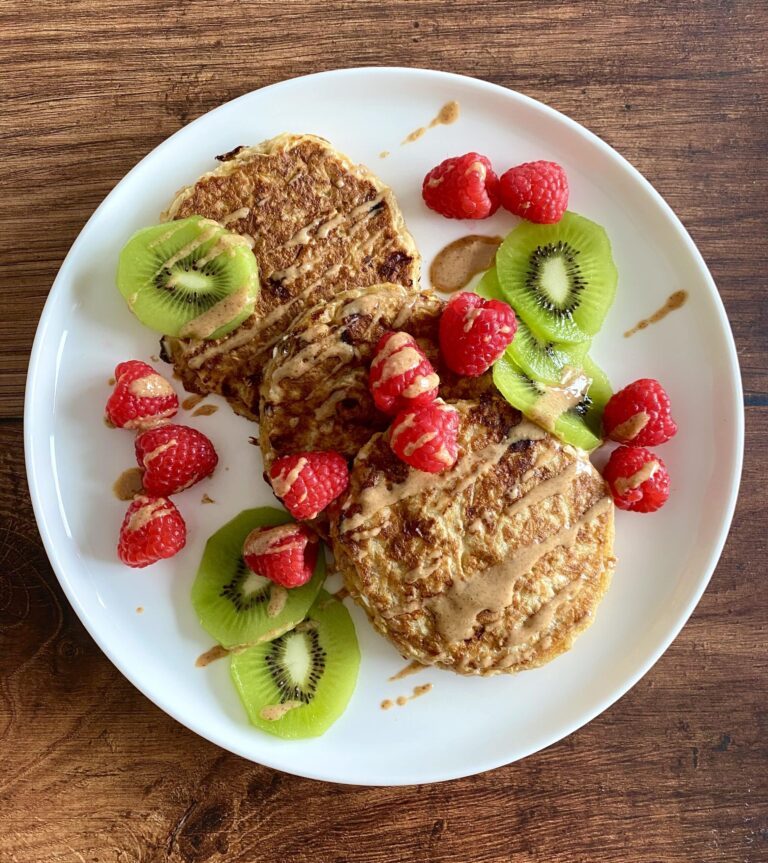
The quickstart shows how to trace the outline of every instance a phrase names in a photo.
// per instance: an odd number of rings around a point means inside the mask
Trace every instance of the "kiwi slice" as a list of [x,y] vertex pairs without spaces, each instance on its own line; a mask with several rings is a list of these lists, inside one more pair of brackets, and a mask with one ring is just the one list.
[[321,592],[304,620],[289,632],[268,643],[260,644],[232,656],[231,663],[232,678],[252,724],[276,736],[292,739],[317,736],[325,732],[344,711],[355,688],[360,660],[360,652],[352,619],[344,605],[325,591]]
[[509,234],[497,252],[496,263],[501,291],[510,304],[540,340],[572,343],[584,341],[598,332],[614,299],[617,281],[617,271],[612,257],[610,243],[604,228],[576,213],[566,212],[560,222],[548,226],[523,222]]
[[269,507],[244,510],[209,538],[192,589],[192,602],[202,626],[224,647],[233,648],[268,641],[291,629],[302,620],[315,599],[325,577],[325,561],[321,548],[312,579],[303,586],[287,590],[252,572],[245,564],[242,555],[243,542],[253,528],[289,523],[293,519],[284,511]]
[[586,425],[593,434],[602,440],[602,419],[605,406],[613,394],[613,391],[606,373],[587,355],[580,360],[580,366],[583,371],[592,381],[587,393],[588,402],[582,405],[581,415]]
[[234,329],[253,312],[259,288],[257,263],[246,238],[228,231],[218,223],[200,216],[141,229],[129,240],[120,253],[117,276],[118,288],[133,312],[144,325],[163,334],[176,337],[217,338]]
[[[531,378],[543,383],[555,385],[561,380],[563,369],[567,366],[580,367],[590,345],[590,341],[583,341],[572,345],[538,337],[518,314],[517,319],[517,328],[514,338],[507,351],[518,366]],[[493,266],[484,274],[475,291],[487,299],[494,299],[507,302],[501,291],[496,270]]]
[[[602,443],[600,432],[603,409],[611,395],[611,388],[605,375],[588,356],[583,358],[580,368],[582,374],[591,379],[588,390],[581,400],[558,415],[553,415],[551,409],[557,402],[557,390],[530,377],[514,360],[507,351],[494,365],[493,374],[494,383],[508,402],[520,410],[530,419],[542,425],[563,441],[586,451],[591,451]],[[550,401],[550,411],[546,406]]]

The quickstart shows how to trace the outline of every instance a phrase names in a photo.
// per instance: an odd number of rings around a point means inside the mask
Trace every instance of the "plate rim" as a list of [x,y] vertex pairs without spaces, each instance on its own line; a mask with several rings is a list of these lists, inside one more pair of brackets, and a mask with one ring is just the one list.
[[[655,665],[679,634],[698,604],[719,562],[731,527],[741,480],[743,466],[745,419],[741,373],[734,336],[720,293],[701,253],[681,220],[647,178],[618,151],[582,124],[547,104],[516,90],[476,77],[420,67],[386,66],[357,66],[330,70],[287,78],[242,94],[207,111],[166,138],[140,159],[105,196],[79,231],[56,273],[38,322],[28,364],[23,408],[23,435],[27,480],[35,518],[47,557],[65,595],[81,622],[100,649],[124,677],[155,705],[185,727],[212,743],[249,761],[305,778],[341,784],[362,784],[379,787],[435,783],[471,776],[508,765],[550,747],[592,721],[620,699]],[[100,626],[86,612],[66,575],[66,568],[59,557],[43,507],[43,495],[37,463],[39,459],[37,435],[32,419],[34,398],[39,383],[46,332],[51,324],[54,299],[59,283],[64,281],[74,255],[89,227],[116,192],[129,183],[142,164],[172,145],[174,139],[215,112],[258,93],[283,87],[297,81],[334,77],[340,78],[364,75],[395,76],[404,74],[446,81],[459,80],[487,90],[515,98],[561,122],[596,145],[603,154],[617,161],[640,184],[677,228],[710,293],[721,324],[727,349],[729,375],[737,408],[733,423],[735,451],[729,454],[733,461],[730,477],[730,489],[720,530],[696,588],[674,624],[635,673],[629,676],[607,696],[539,743],[525,748],[511,760],[504,754],[473,765],[471,771],[435,769],[417,781],[392,777],[386,781],[368,781],[330,776],[314,770],[302,770],[276,752],[258,760],[198,724],[193,717],[183,716],[158,693],[150,694],[141,679],[127,669],[119,655],[104,643],[99,634]]]

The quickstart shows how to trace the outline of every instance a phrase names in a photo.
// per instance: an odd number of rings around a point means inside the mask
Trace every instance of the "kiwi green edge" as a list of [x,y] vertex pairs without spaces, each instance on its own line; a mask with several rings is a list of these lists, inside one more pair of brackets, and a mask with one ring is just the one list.
[[[279,614],[270,618],[264,613],[238,612],[233,603],[222,595],[222,590],[235,573],[222,571],[223,567],[236,558],[234,549],[241,549],[245,539],[253,528],[285,524],[294,521],[288,513],[273,507],[261,507],[243,511],[218,529],[207,541],[191,591],[192,604],[202,627],[225,648],[233,650],[272,640],[293,628],[303,619],[315,600],[325,580],[325,558],[321,545],[312,579],[304,585],[289,590],[285,606]],[[251,621],[244,621],[241,627],[235,619],[241,615],[249,616]]]
[[[270,650],[279,644],[279,639],[269,644],[260,644],[232,656],[230,662],[230,675],[252,725],[270,734],[287,739],[298,739],[321,736],[345,712],[356,686],[361,656],[354,624],[347,608],[327,591],[321,590],[305,620],[318,622],[318,639],[325,653],[326,664],[312,700],[307,704],[290,710],[281,718],[273,720],[264,719],[260,712],[265,706],[282,703],[281,694],[266,666],[266,658]],[[291,632],[287,632],[280,638],[291,638]]]

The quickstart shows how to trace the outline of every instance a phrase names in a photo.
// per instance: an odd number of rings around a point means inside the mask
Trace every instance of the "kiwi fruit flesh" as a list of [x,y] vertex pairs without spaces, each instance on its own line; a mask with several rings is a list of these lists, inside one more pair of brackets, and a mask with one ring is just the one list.
[[[580,367],[583,359],[590,345],[589,340],[573,344],[569,344],[541,338],[528,326],[522,317],[518,315],[515,336],[507,351],[518,366],[533,380],[552,385],[556,385],[561,381],[563,369],[567,366]],[[486,272],[476,288],[477,293],[486,298],[507,302],[501,291],[496,270],[493,266]]]
[[558,223],[545,226],[524,221],[508,235],[497,252],[496,264],[501,292],[516,312],[540,340],[573,344],[587,340],[598,332],[614,299],[618,277],[607,234],[601,226],[575,213],[566,212]]
[[[558,405],[559,397],[562,390],[534,380],[519,366],[507,351],[495,364],[493,370],[494,383],[506,400],[533,421],[542,425],[563,441],[586,451],[591,451],[603,443],[600,434],[603,409],[612,393],[607,378],[600,368],[588,357],[584,357],[577,371],[590,380],[587,391],[578,402],[558,413],[551,410],[553,405]],[[550,410],[544,407],[550,400]],[[572,367],[566,367],[565,372],[571,371]],[[556,400],[551,401],[553,394]]]
[[270,642],[257,645],[231,657],[231,676],[251,722],[254,726],[280,737],[292,739],[318,736],[324,733],[344,711],[355,689],[360,661],[360,652],[353,622],[348,611],[341,603],[323,589],[303,621],[290,631]]
[[259,291],[258,265],[246,238],[228,231],[217,222],[198,216],[141,229],[131,237],[120,253],[116,284],[132,311],[143,324],[160,333],[175,337],[218,338],[234,329],[253,312]]
[[325,579],[325,561],[321,548],[312,578],[305,585],[288,590],[251,571],[243,561],[242,550],[246,536],[255,528],[289,523],[293,519],[284,511],[269,506],[242,511],[208,539],[192,589],[192,602],[201,624],[222,646],[231,649],[268,641],[291,629],[302,620],[315,599]]

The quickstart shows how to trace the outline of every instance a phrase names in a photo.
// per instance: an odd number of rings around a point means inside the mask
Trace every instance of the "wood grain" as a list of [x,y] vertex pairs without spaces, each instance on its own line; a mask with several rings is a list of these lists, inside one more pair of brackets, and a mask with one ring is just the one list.
[[[523,863],[757,861],[768,860],[768,695],[765,460],[768,456],[768,304],[765,300],[768,138],[765,61],[768,14],[759,0],[691,2],[488,2],[280,3],[26,2],[0,0],[0,238],[0,322],[0,824],[1,863],[147,863],[157,861],[252,863],[277,860]],[[274,81],[327,68],[367,64],[426,66],[479,76],[523,91],[575,117],[621,151],[654,183],[687,225],[714,274],[734,328],[744,377],[748,430],[744,479],[734,527],[714,579],[687,627],[652,671],[620,702],[577,734],[519,764],[449,784],[399,789],[339,787],[295,778],[242,761],[199,739],[159,711],[121,677],[90,639],[60,591],[37,534],[26,487],[20,419],[28,354],[42,304],[67,249],[96,205],[134,163],[170,133],[220,102]]]

